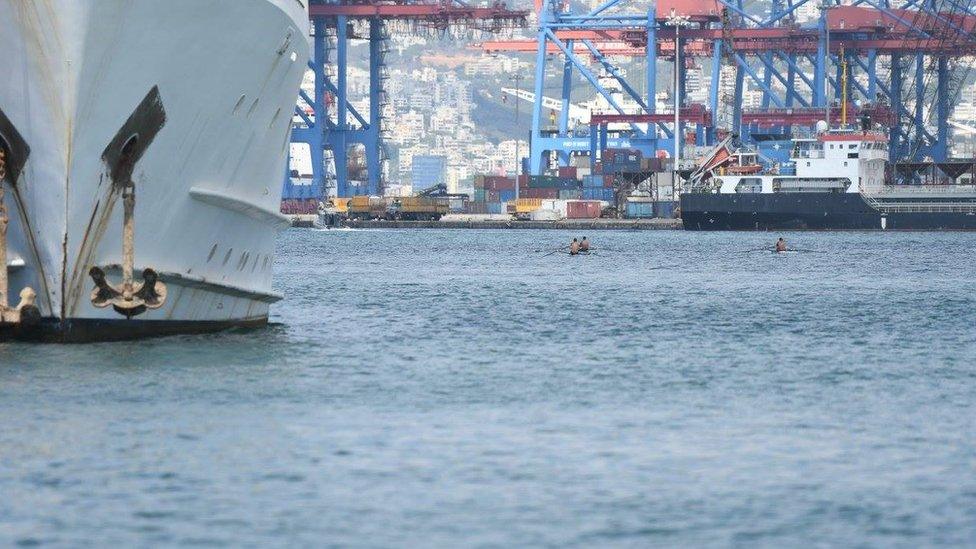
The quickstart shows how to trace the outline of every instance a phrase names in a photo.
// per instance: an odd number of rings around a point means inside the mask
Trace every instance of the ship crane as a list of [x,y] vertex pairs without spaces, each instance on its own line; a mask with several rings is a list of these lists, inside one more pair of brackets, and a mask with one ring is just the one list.
[[[590,110],[583,106],[576,104],[569,104],[569,115],[571,119],[584,123],[588,122],[589,118]],[[503,93],[531,103],[535,103],[536,98],[534,93],[526,90],[518,90],[506,87],[500,89]],[[564,106],[563,102],[559,99],[543,96],[542,101],[543,108],[558,112],[562,111]]]

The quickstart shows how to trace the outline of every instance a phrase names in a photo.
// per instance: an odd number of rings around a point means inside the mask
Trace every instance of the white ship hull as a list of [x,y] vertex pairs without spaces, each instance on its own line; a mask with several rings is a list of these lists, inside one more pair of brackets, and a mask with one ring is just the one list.
[[[9,302],[16,305],[20,289],[30,286],[37,292],[36,306],[42,320],[34,328],[5,326],[1,334],[68,340],[116,339],[266,323],[269,305],[280,298],[271,290],[275,233],[288,223],[278,212],[295,98],[309,57],[308,20],[303,0],[0,0],[0,145],[8,150],[5,201],[10,219],[8,237]],[[130,176],[136,190],[134,260],[137,278],[144,268],[156,269],[168,291],[163,305],[127,320],[111,307],[95,307],[91,295],[94,285],[88,270],[99,266],[117,283],[123,258],[123,203],[112,177],[119,143],[138,135],[142,149]]]

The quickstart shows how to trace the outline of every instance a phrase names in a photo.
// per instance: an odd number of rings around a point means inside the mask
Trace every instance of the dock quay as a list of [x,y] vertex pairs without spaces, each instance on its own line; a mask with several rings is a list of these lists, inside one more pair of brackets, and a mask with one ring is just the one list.
[[[682,230],[681,219],[621,219],[599,218],[597,219],[569,219],[554,221],[531,221],[484,219],[448,219],[423,221],[347,220],[343,222],[342,227],[366,229],[419,229],[532,229],[571,230]],[[310,216],[293,216],[293,227],[314,227],[314,218]]]

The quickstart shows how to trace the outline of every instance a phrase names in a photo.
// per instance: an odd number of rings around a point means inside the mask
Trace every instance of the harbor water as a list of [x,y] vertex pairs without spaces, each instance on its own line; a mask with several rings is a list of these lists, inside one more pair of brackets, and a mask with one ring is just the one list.
[[114,344],[74,346],[0,345],[0,545],[34,546],[620,546],[973,546],[976,534],[976,233],[785,233],[789,244],[805,251],[789,255],[766,252],[780,234],[605,231],[587,234],[597,251],[586,258],[546,253],[580,235],[557,231],[373,230],[291,230],[279,238],[276,286],[288,298],[272,308],[273,326],[260,330]]

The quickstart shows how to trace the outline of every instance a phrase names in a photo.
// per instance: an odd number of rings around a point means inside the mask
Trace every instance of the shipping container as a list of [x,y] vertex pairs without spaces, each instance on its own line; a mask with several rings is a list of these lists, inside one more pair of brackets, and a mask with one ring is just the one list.
[[650,218],[655,217],[654,202],[648,200],[638,201],[628,200],[626,206],[626,217],[631,219]]
[[613,178],[607,175],[599,174],[597,175],[593,175],[585,176],[583,180],[583,188],[608,188],[613,186]]
[[514,190],[515,186],[515,180],[516,179],[502,176],[485,176],[483,183],[483,188],[486,190],[497,191],[510,190]]
[[554,199],[552,200],[543,200],[541,205],[540,210],[550,210],[558,212],[560,218],[565,218],[567,213],[567,202],[569,201]]
[[473,194],[473,202],[484,203],[486,198],[484,189],[480,189],[476,188]]
[[601,201],[589,200],[573,200],[567,202],[566,217],[570,219],[594,219],[600,217],[603,207]]
[[507,202],[515,200],[516,195],[514,188],[510,190],[502,190],[498,191],[499,201],[503,202]]
[[466,212],[472,214],[489,214],[488,210],[487,203],[483,202],[469,202],[466,207]]
[[528,213],[536,210],[540,208],[542,204],[542,198],[520,198],[515,201],[515,209],[516,213]]
[[610,202],[613,202],[615,197],[614,188],[596,187],[594,188],[584,188],[582,192],[582,198],[586,200],[598,200]]
[[314,215],[318,213],[319,200],[313,199],[286,199],[281,202],[280,213],[287,215]]
[[520,189],[519,196],[526,198],[555,199],[559,198],[559,188],[523,188],[525,189]]
[[352,197],[348,203],[348,212],[350,217],[356,219],[367,219],[384,218],[386,214],[387,200],[382,197],[374,197],[361,195]]
[[580,189],[560,189],[559,192],[559,198],[567,200],[577,200],[582,198]]
[[676,203],[672,201],[660,201],[655,203],[655,213],[656,217],[663,218],[675,218],[675,211]]
[[486,202],[486,210],[488,214],[501,214],[506,213],[506,208],[504,204],[499,202]]
[[565,217],[556,210],[548,209],[538,209],[529,213],[529,218],[533,221],[557,221],[563,219]]
[[523,179],[520,179],[520,188],[545,188],[568,189],[575,189],[580,187],[580,182],[574,178],[568,178],[544,175],[545,176],[523,176]]
[[569,167],[558,167],[558,176],[561,178],[565,178],[578,179],[577,168],[571,166]]

